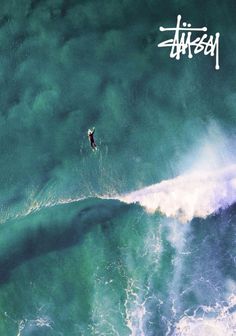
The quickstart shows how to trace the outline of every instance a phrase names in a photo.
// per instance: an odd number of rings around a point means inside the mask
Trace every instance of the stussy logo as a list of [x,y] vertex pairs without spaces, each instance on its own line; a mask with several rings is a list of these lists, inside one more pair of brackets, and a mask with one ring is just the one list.
[[218,32],[214,35],[216,36],[210,35],[209,38],[207,34],[203,34],[203,35],[192,40],[192,32],[206,32],[208,27],[196,28],[192,28],[191,24],[184,22],[181,25],[181,15],[177,15],[177,23],[175,28],[169,28],[159,27],[160,31],[174,31],[175,33],[173,39],[169,39],[165,41],[158,44],[158,47],[171,47],[170,57],[179,60],[181,55],[188,54],[189,59],[193,57],[193,54],[197,54],[202,52],[206,55],[215,56],[216,61],[215,64],[215,69],[218,70],[220,69],[219,60],[219,41],[220,33]]

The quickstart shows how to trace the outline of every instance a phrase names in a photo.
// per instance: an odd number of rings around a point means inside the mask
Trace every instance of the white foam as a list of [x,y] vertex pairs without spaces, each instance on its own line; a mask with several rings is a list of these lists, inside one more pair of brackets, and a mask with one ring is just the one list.
[[141,295],[142,290],[139,288],[135,286],[135,282],[131,279],[129,279],[128,284],[128,286],[126,290],[126,298],[124,306],[125,306],[125,317],[126,325],[130,331],[130,336],[145,336],[145,319],[148,312],[147,311],[145,306],[147,299],[142,300],[143,292]]
[[22,336],[29,333],[30,334],[39,328],[43,328],[45,327],[50,329],[54,329],[52,327],[53,323],[52,320],[47,317],[38,317],[34,320],[32,320],[24,319],[20,321],[18,327],[18,331],[17,336]]
[[[206,306],[200,306],[202,313],[200,316],[196,310],[194,316],[184,316],[177,324],[173,336],[223,336],[234,336],[236,333],[236,312],[230,312],[235,309],[236,303],[236,297],[233,293],[223,305],[218,304],[214,307]],[[211,317],[210,315],[216,315]]]
[[236,164],[231,165],[220,169],[201,171],[197,171],[179,176],[173,179],[167,180],[121,196],[116,197],[120,200],[127,203],[138,203],[150,212],[160,211],[168,217],[175,217],[182,221],[188,221],[195,217],[200,217],[204,218],[220,209],[224,209],[236,201]]

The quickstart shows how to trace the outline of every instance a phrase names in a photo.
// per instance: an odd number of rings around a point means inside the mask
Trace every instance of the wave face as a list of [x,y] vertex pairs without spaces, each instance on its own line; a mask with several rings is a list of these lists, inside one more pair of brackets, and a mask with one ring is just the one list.
[[161,182],[130,193],[120,197],[118,199],[127,203],[138,203],[151,212],[159,211],[169,217],[177,218],[182,221],[189,221],[196,217],[205,218],[210,215],[233,204],[236,200],[236,165],[230,165],[229,167],[208,171],[197,171],[190,174],[182,175],[170,180]]

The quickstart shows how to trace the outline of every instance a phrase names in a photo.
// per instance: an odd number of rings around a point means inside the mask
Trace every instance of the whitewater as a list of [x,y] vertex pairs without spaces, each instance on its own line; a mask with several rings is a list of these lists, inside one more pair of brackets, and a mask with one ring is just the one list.
[[151,213],[158,211],[164,214],[168,217],[174,217],[183,222],[189,221],[195,217],[205,218],[210,215],[216,212],[220,209],[224,209],[233,204],[236,200],[236,165],[234,164],[220,169],[196,171],[178,176],[173,179],[163,181],[130,193],[125,194],[116,198],[126,203],[138,203]]

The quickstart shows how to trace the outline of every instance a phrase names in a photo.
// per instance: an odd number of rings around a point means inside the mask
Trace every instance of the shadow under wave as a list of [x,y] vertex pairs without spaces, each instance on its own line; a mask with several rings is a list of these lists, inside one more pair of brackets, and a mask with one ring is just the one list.
[[8,281],[12,270],[26,261],[46,253],[67,248],[79,243],[83,240],[84,235],[90,231],[94,226],[100,224],[106,226],[112,219],[125,213],[131,206],[116,200],[105,200],[94,198],[88,199],[73,203],[56,205],[48,208],[44,208],[37,212],[29,214],[28,216],[6,222],[0,229],[0,284]]

